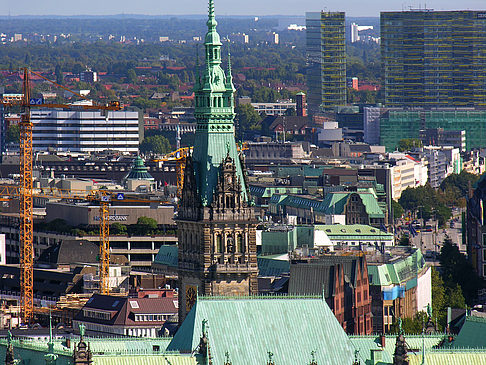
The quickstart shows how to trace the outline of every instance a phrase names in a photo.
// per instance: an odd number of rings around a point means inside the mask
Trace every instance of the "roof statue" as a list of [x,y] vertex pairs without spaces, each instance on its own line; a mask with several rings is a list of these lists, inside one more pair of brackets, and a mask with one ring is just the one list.
[[312,350],[314,351],[311,351],[311,361],[310,365],[317,365],[316,359],[315,357],[316,351]]
[[224,365],[232,365],[230,358],[229,353],[227,350],[225,353],[225,361]]
[[79,327],[80,334],[81,340],[82,342],[85,332],[85,328],[87,327],[83,324],[80,324]]
[[272,352],[268,351],[268,359],[269,357],[267,365],[275,365],[275,361],[274,363],[273,358],[274,354]]

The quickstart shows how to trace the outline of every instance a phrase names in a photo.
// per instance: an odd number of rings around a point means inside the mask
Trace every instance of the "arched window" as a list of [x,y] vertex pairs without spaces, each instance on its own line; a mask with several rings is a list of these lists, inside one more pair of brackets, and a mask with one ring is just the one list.
[[237,251],[240,253],[244,253],[245,251],[245,247],[242,234],[238,234],[237,237]]
[[219,253],[223,253],[224,252],[223,243],[222,237],[221,234],[218,234],[217,237],[217,249]]
[[226,239],[226,245],[228,254],[229,253],[234,253],[235,251],[235,245],[233,237],[230,235],[228,235]]

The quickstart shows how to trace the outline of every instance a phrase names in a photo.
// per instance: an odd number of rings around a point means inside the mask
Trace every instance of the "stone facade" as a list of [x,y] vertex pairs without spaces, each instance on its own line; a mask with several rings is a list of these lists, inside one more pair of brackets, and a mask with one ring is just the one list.
[[232,296],[251,295],[257,293],[257,277],[258,271],[256,253],[256,221],[254,215],[254,210],[241,196],[241,186],[236,175],[235,165],[230,157],[226,157],[222,168],[217,187],[211,206],[203,207],[194,193],[196,189],[191,158],[187,161],[181,209],[178,216],[179,264],[179,319],[181,323],[199,295],[206,296]]

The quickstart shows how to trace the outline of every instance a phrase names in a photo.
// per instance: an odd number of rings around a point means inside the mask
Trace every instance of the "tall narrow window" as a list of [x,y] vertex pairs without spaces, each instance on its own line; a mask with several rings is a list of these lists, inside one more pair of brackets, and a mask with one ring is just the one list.
[[224,252],[222,236],[219,233],[217,236],[217,249],[219,253],[223,253]]

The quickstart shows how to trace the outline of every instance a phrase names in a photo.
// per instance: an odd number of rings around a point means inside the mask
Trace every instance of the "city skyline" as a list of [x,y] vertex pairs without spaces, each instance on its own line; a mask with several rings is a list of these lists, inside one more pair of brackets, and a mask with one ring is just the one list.
[[[478,10],[485,9],[484,2],[480,0],[465,0],[459,4],[450,0],[430,0],[424,3],[410,3],[402,2],[390,3],[383,0],[377,0],[364,4],[357,0],[350,0],[344,4],[338,0],[333,0],[323,3],[316,0],[305,0],[298,2],[287,0],[262,2],[254,0],[249,0],[243,3],[217,1],[218,14],[222,16],[231,15],[239,16],[244,15],[258,16],[273,15],[287,15],[304,16],[305,12],[325,10],[334,11],[345,11],[347,16],[362,17],[379,16],[380,11],[396,11],[407,10],[411,7],[417,9],[427,8],[437,10]],[[10,3],[0,11],[0,15],[4,16],[9,15],[13,16],[34,15],[44,16],[49,15],[71,16],[78,15],[115,15],[122,14],[145,15],[204,15],[207,10],[207,2],[203,0],[181,0],[176,3],[167,4],[150,0],[135,2],[106,0],[102,3],[89,0],[82,2],[67,2],[59,3],[53,0],[49,0],[42,2],[35,2],[31,0],[26,0],[14,3]]]

